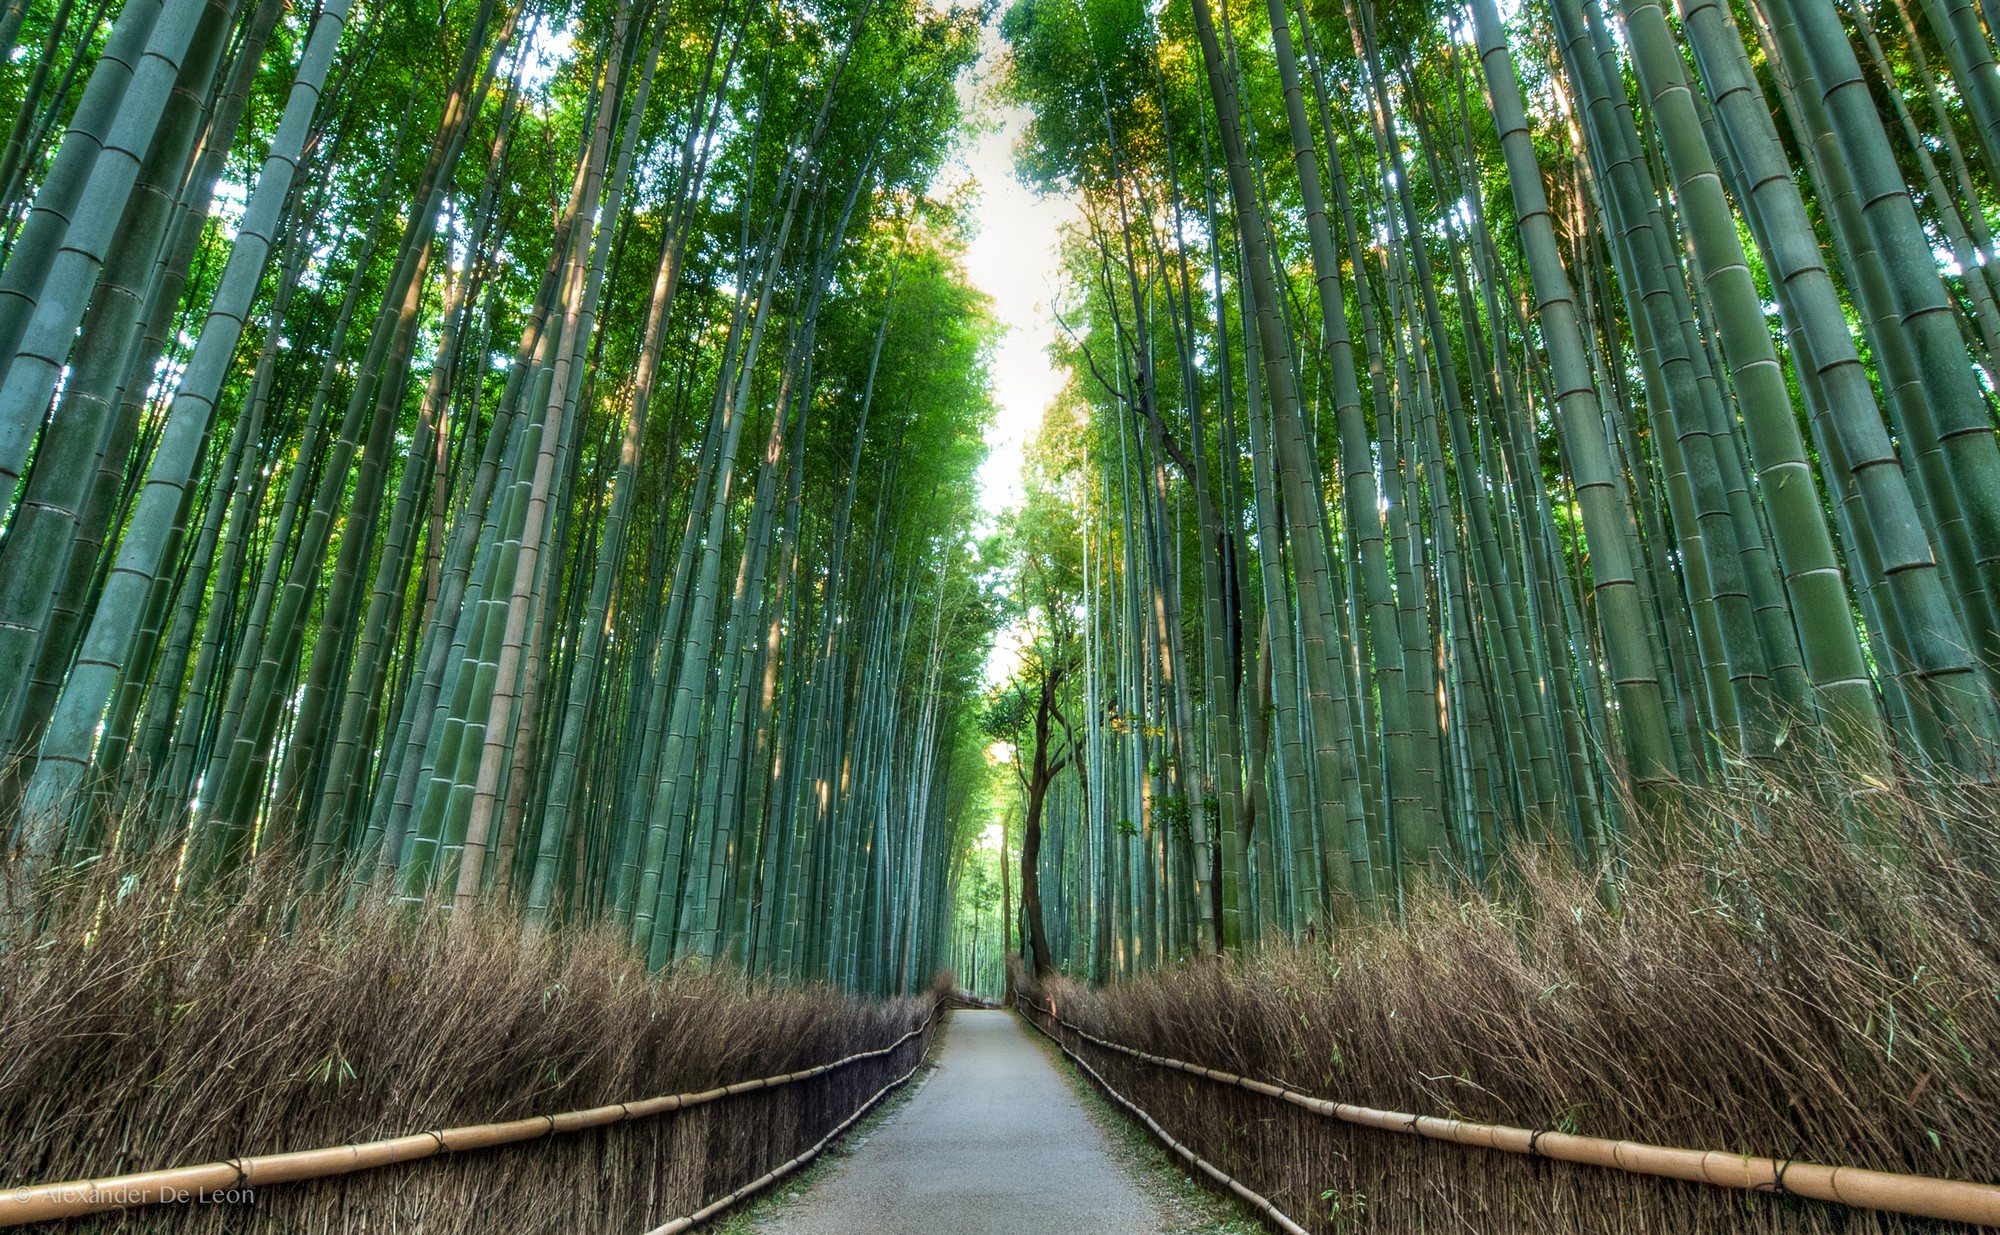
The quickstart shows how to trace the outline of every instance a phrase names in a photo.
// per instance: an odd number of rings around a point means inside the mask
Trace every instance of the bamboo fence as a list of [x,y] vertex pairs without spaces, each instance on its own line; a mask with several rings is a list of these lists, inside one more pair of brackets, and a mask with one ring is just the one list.
[[[1035,1021],[1033,1017],[1023,1017],[1031,1026],[1055,1043],[1064,1054],[1086,1072],[1107,1095],[1136,1118],[1173,1152],[1247,1203],[1287,1235],[1309,1235],[1306,1229],[1279,1209],[1272,1201],[1225,1172],[1174,1137],[1148,1113],[1115,1089],[1108,1080],[1057,1036]],[[1024,996],[1021,1001],[1035,1007]]]
[[910,1070],[886,1084],[810,1148],[747,1184],[693,1213],[673,1220],[650,1231],[645,1235],[679,1235],[762,1190],[810,1162],[835,1140],[863,1118],[885,1096],[908,1081],[922,1065],[921,1058]]
[[[939,1012],[935,1001],[923,1022],[888,1045],[794,1072],[747,1080],[699,1092],[658,1096],[555,1114],[420,1132],[367,1142],[264,1155],[87,1180],[25,1186],[0,1191],[0,1227],[20,1226],[120,1209],[171,1203],[275,1184],[328,1178],[454,1153],[512,1145],[688,1109],[746,1093],[797,1084],[893,1052],[930,1030]],[[681,1231],[759,1189],[798,1164],[798,1159],[676,1225],[669,1223],[662,1231]],[[908,1073],[880,1090],[806,1155],[815,1154],[879,1099],[909,1077]]]
[[1885,1212],[1986,1226],[2000,1226],[2000,1185],[1945,1179],[1728,1152],[1667,1147],[1631,1141],[1463,1121],[1333,1102],[1292,1088],[1146,1052],[1096,1036],[1022,995],[1018,1001],[1090,1044],[1162,1068],[1180,1071],[1295,1105],[1317,1115],[1382,1131],[1637,1174],[1703,1183],[1722,1188],[1776,1195],[1785,1194]]

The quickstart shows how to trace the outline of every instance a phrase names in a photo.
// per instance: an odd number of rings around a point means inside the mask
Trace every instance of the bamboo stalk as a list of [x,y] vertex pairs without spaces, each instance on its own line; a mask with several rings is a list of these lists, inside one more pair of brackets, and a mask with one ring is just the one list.
[[1177,1070],[1286,1101],[1316,1114],[1375,1129],[1453,1143],[1747,1191],[1795,1195],[1859,1208],[2000,1227],[2000,1186],[1719,1151],[1665,1147],[1631,1141],[1470,1122],[1333,1102],[1284,1086],[1149,1053],[1097,1037],[1022,996],[1019,1000],[1091,1043],[1156,1066]]
[[28,1186],[0,1191],[0,1227],[18,1226],[137,1206],[170,1203],[205,1192],[332,1177],[457,1152],[501,1146],[633,1120],[708,1103],[724,1098],[812,1079],[862,1061],[887,1055],[929,1030],[938,1016],[935,1003],[924,1022],[889,1045],[795,1072],[734,1083],[696,1093],[667,1095],[550,1115],[421,1132],[362,1143],[231,1159],[205,1164],[87,1180]]

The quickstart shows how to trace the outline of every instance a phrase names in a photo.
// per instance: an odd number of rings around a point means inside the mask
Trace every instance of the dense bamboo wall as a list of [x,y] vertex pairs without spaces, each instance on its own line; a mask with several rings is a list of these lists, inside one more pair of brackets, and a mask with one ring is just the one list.
[[191,884],[229,879],[252,858],[282,853],[307,890],[345,884],[355,898],[517,904],[526,923],[615,923],[655,966],[687,960],[897,994],[920,988],[943,947],[942,890],[962,831],[974,684],[990,621],[970,531],[992,322],[960,269],[964,214],[931,186],[960,119],[955,79],[977,52],[973,12],[896,2],[777,5],[609,0],[424,6],[350,0],[291,11],[279,0],[19,0],[0,12],[0,548],[0,843],[12,883],[108,857],[183,853]]
[[2000,450],[1993,219],[2000,218],[2000,67],[1994,6],[1961,0],[1548,0],[1518,5],[1360,0],[1019,0],[1004,17],[1007,95],[1030,113],[1016,159],[1025,178],[1075,201],[1055,355],[1074,374],[1031,449],[1017,560],[1031,654],[995,712],[1019,755],[1023,951],[1041,968],[1104,981],[1282,934],[1298,941],[1397,913],[1428,882],[1503,887],[1517,855],[1556,848],[1604,874],[1612,904],[1632,853],[1675,838],[1687,803],[1722,790],[1735,826],[1769,827],[1795,815],[1865,840],[1881,794],[1981,786],[1938,803],[1977,827],[2000,756]]

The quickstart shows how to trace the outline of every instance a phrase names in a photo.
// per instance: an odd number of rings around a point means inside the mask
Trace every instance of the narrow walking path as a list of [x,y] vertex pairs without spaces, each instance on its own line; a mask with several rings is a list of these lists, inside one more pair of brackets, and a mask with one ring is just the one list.
[[1066,1084],[1014,1015],[1000,1010],[952,1012],[938,1069],[914,1098],[805,1197],[757,1226],[766,1235],[932,1235],[939,1232],[986,1235],[1142,1235],[1162,1230],[1162,1215],[1117,1160]]

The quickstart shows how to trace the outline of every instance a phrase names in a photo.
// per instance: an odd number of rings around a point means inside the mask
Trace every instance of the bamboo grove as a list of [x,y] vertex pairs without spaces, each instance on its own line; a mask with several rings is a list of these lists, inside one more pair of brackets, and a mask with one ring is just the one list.
[[1690,787],[1740,792],[1736,828],[1770,828],[1795,794],[1833,803],[1851,842],[1882,847],[1878,794],[1991,781],[2000,679],[2000,456],[1994,433],[2000,94],[1994,7],[1955,0],[1539,0],[1518,6],[1330,0],[1019,0],[1004,18],[1011,96],[1032,112],[1020,164],[1031,181],[1075,194],[1083,217],[1063,242],[1070,284],[1058,352],[1074,379],[1038,438],[1016,540],[1027,650],[988,723],[1016,746],[1024,950],[1034,966],[1102,979],[1189,955],[1395,912],[1419,880],[1490,881],[1529,851],[1607,871],[1602,895],[1617,904],[1620,859],[1685,827]]
[[977,680],[992,614],[968,514],[985,419],[989,316],[959,270],[963,210],[930,190],[959,125],[956,81],[977,50],[978,14],[893,0],[583,0],[128,0],[13,0],[1,18],[0,99],[11,122],[0,177],[0,719],[5,833],[28,879],[108,856],[165,854],[209,887],[263,858],[290,863],[303,890],[458,906],[504,903],[533,931],[559,923],[609,924],[655,966],[682,960],[885,992],[926,985],[947,921],[939,909],[978,753]]

